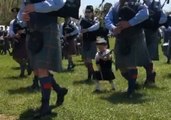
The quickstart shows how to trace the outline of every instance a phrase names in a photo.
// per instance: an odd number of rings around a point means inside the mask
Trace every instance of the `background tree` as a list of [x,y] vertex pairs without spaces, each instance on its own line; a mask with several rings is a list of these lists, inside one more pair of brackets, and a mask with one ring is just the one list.
[[13,7],[19,7],[21,0],[0,0],[0,24],[7,25],[9,25],[9,23],[11,20],[12,18],[13,20],[11,10]]

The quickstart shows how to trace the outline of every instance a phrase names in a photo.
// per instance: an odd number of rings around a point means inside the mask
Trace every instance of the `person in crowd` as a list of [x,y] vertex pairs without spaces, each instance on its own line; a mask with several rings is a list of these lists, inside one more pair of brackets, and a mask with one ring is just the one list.
[[30,74],[30,68],[29,64],[28,57],[26,49],[26,37],[25,28],[22,28],[19,24],[15,24],[15,30],[14,32],[15,36],[13,36],[13,42],[14,44],[12,53],[13,53],[12,55],[14,60],[18,63],[19,63],[20,67],[20,72],[21,70],[19,77],[25,77],[25,70],[27,69],[28,74]]
[[96,54],[95,59],[98,70],[96,72],[95,70],[94,77],[95,83],[96,85],[95,92],[100,92],[101,90],[100,84],[99,81],[102,80],[106,80],[110,82],[112,89],[113,90],[115,90],[115,86],[113,82],[113,81],[115,78],[114,74],[112,70],[112,50],[107,49],[107,41],[103,38],[98,37],[96,43],[97,47],[99,50]]
[[52,15],[47,14],[52,11],[56,11],[63,7],[66,1],[62,0],[57,0],[59,1],[53,0],[26,0],[28,1],[23,1],[22,4],[21,9],[18,16],[21,20],[25,21],[27,25],[27,36],[26,38],[29,57],[31,68],[33,69],[35,76],[37,76],[40,82],[41,88],[41,105],[40,109],[36,115],[33,117],[38,118],[40,118],[47,115],[51,114],[51,108],[49,104],[50,96],[51,92],[51,88],[53,88],[57,94],[57,97],[56,106],[59,106],[63,104],[65,95],[66,95],[68,91],[69,90],[65,88],[60,86],[56,82],[53,76],[49,73],[50,69],[52,71],[57,71],[58,66],[57,61],[58,57],[57,46],[57,41],[59,37],[58,28],[56,24],[57,24],[57,17]]
[[[155,19],[157,20],[154,20],[159,22],[155,25],[151,27],[147,28],[144,29],[145,33],[146,42],[149,54],[152,60],[159,60],[159,52],[158,48],[159,40],[158,28],[159,24],[162,24],[166,22],[167,20],[167,16],[163,11],[161,7],[161,5],[160,1],[152,0],[144,0],[144,3],[147,5],[150,12],[159,13],[158,18],[156,17]],[[155,81],[156,73],[153,67],[154,65],[152,61],[149,64],[145,65],[144,66],[144,67],[146,71],[146,79],[144,84],[145,86],[149,86],[150,87],[155,86]]]
[[100,27],[98,31],[98,34],[97,35],[103,38],[107,41],[108,47],[109,48],[110,47],[109,43],[108,34],[109,36],[109,31],[105,26],[105,24],[104,19],[109,10],[112,6],[112,4],[107,2],[107,4],[106,2],[102,8],[102,12],[101,10],[100,13],[98,17],[98,18],[100,22]]
[[[149,15],[148,9],[147,6],[140,4],[139,3],[137,7],[134,8],[138,8],[136,13],[134,14],[130,14],[129,15],[130,11],[123,11],[124,6],[128,6],[137,5],[138,4],[133,4],[135,0],[119,0],[119,1],[114,4],[114,5],[109,11],[105,18],[105,22],[106,26],[112,33],[112,34],[116,36],[115,51],[115,60],[116,68],[120,70],[122,75],[128,82],[127,97],[129,98],[133,97],[133,95],[135,91],[137,77],[138,73],[137,66],[143,66],[151,62],[151,61],[147,48],[145,41],[145,36],[142,28],[135,26],[137,25],[144,21],[148,19]],[[128,14],[124,14],[126,13],[128,12]]]
[[96,50],[97,52],[96,43],[97,31],[99,28],[99,24],[100,24],[99,22],[94,15],[94,9],[92,5],[88,5],[87,7],[86,5],[85,13],[85,17],[81,19],[80,23],[82,36],[83,38],[83,51],[82,51],[84,62],[88,72],[88,76],[87,81],[88,81],[92,80],[93,76],[94,70],[92,62],[92,58],[93,59],[95,58]]
[[68,65],[67,70],[72,70],[75,66],[75,65],[72,59],[72,55],[76,53],[76,41],[75,41],[77,36],[79,32],[78,28],[74,22],[70,17],[67,17],[66,19],[65,17],[65,21],[63,25],[62,26],[62,31],[61,31],[63,35],[64,43],[64,49],[66,57],[68,60]]

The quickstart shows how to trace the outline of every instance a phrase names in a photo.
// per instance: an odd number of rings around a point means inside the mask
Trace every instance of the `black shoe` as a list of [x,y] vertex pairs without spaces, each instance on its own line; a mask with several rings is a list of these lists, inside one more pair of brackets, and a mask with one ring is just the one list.
[[125,96],[129,99],[133,98],[133,93],[128,93],[127,91],[127,96]]
[[44,111],[40,109],[33,117],[35,119],[41,119],[41,118],[52,114],[51,109],[49,109],[45,111]]
[[65,95],[68,93],[68,89],[64,88],[61,88],[61,89],[57,96],[56,106],[59,106],[63,104]]
[[155,87],[156,86],[154,81],[146,80],[144,83],[144,87]]
[[148,76],[144,83],[144,86],[147,87],[155,87],[155,82],[156,72],[153,72],[152,74]]

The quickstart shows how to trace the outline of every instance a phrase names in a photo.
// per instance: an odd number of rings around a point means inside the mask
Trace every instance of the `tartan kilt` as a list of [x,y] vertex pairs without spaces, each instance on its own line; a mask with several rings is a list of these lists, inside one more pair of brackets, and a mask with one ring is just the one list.
[[82,52],[83,57],[86,58],[94,59],[97,51],[96,44],[96,42],[94,41],[87,41],[89,40],[85,41],[87,40],[83,41],[83,45]]
[[156,31],[148,29],[145,30],[145,35],[146,39],[147,47],[149,54],[152,60],[159,60],[159,52],[158,48],[159,40],[159,35],[157,29]]
[[136,31],[136,35],[135,33],[134,36],[129,35],[129,40],[133,41],[130,47],[130,51],[129,54],[125,55],[124,56],[120,50],[120,46],[119,41],[121,39],[116,38],[115,49],[115,53],[114,51],[115,57],[115,59],[116,69],[121,68],[126,68],[139,66],[143,66],[147,64],[152,61],[151,60],[147,49],[145,38],[145,36],[143,30],[140,29]]
[[59,39],[59,31],[57,27],[57,23],[55,22],[53,22],[49,24],[40,28],[40,26],[37,30],[43,33],[43,46],[41,50],[37,53],[35,54],[31,54],[31,52],[28,48],[29,35],[27,35],[27,45],[28,53],[30,61],[30,64],[33,69],[33,70],[40,69],[46,69],[56,71],[58,70],[59,65],[57,64],[59,59],[58,58],[59,55],[57,47],[58,47],[57,42]]

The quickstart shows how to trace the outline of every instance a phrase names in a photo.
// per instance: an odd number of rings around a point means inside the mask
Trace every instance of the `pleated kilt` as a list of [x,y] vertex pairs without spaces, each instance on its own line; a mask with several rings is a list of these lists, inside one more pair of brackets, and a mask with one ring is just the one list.
[[137,32],[133,34],[134,35],[128,33],[129,36],[125,37],[130,39],[127,39],[133,41],[131,42],[130,51],[127,55],[123,55],[123,54],[120,49],[121,44],[119,44],[119,40],[121,39],[117,38],[116,39],[115,50],[114,55],[115,53],[115,60],[116,68],[127,68],[131,67],[142,66],[148,64],[151,60],[147,49],[144,33],[142,29],[138,29],[133,32]]
[[159,52],[158,48],[159,40],[159,34],[157,30],[156,31],[152,30],[147,30],[146,28],[145,32],[146,40],[148,51],[152,60],[159,60]]
[[[30,17],[32,18],[30,22],[30,29],[34,31],[34,30],[39,31],[43,33],[43,46],[41,50],[37,53],[36,54],[32,54],[30,50],[28,48],[28,51],[30,62],[31,67],[35,70],[38,69],[46,69],[50,70],[57,71],[58,66],[59,68],[58,61],[59,60],[58,57],[59,55],[57,47],[58,47],[57,42],[59,39],[59,34],[57,24],[57,18],[55,17],[44,14],[35,14]],[[27,38],[27,44],[28,42],[30,37],[28,33]]]
[[87,58],[94,59],[97,51],[96,45],[96,41],[90,41],[86,40],[88,41],[84,40],[83,43],[82,54],[84,58]]

